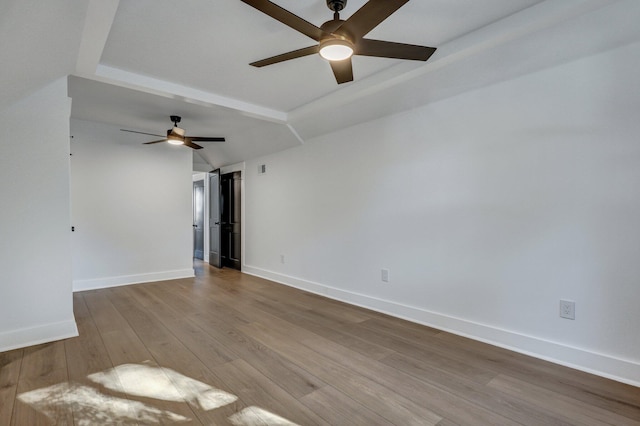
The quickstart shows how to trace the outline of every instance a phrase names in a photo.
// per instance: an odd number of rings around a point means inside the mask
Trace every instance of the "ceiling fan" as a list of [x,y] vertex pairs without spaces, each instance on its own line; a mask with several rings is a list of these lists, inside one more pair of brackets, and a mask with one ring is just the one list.
[[338,84],[353,81],[353,74],[351,56],[355,55],[425,61],[435,52],[436,48],[377,40],[363,38],[364,36],[410,0],[370,0],[345,21],[340,19],[339,13],[346,6],[347,0],[326,0],[327,5],[334,13],[334,18],[318,27],[268,0],[240,0],[318,42],[318,44],[251,63],[252,66],[261,67],[318,53],[329,62]]
[[225,142],[225,137],[205,137],[185,136],[185,130],[177,126],[181,121],[181,116],[171,115],[169,119],[174,123],[174,127],[166,131],[166,137],[160,135],[124,129],[119,129],[122,131],[160,137],[164,139],[143,143],[146,144],[154,144],[163,142],[167,142],[174,145],[184,145],[193,149],[202,149],[203,147],[197,144],[193,143],[194,141],[201,142]]

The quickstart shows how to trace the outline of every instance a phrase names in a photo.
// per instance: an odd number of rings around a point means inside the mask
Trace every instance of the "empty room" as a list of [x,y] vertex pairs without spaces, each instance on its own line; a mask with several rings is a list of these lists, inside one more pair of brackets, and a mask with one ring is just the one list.
[[0,425],[441,425],[640,425],[640,2],[631,0],[89,0],[5,0],[0,18],[0,319]]

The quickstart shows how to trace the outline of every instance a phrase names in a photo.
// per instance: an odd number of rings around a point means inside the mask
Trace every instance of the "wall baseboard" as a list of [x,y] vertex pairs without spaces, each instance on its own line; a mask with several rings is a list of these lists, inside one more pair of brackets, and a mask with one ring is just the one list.
[[0,333],[0,352],[51,342],[68,338],[75,337],[79,335],[75,320],[73,318],[69,320],[47,324]]
[[417,323],[520,353],[631,385],[640,387],[640,363],[605,354],[595,352],[524,334],[434,312],[423,309],[344,290],[314,282],[243,264],[242,272],[333,299]]
[[73,280],[73,292],[90,290],[136,284],[150,282],[195,277],[194,269],[190,269],[186,269],[166,271],[120,276],[100,278],[85,280]]

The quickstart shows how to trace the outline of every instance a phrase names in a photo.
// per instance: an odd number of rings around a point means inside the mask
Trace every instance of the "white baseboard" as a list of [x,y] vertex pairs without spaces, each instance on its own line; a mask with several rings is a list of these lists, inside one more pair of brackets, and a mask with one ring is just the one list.
[[120,276],[99,278],[86,280],[73,280],[73,292],[113,287],[150,282],[186,278],[190,278],[195,276],[194,269],[187,269],[166,271]]
[[71,318],[70,320],[14,330],[8,332],[0,333],[0,352],[41,344],[78,336],[78,330],[76,324],[75,319]]
[[635,386],[640,387],[640,363],[605,354],[566,345],[541,338],[524,334],[434,312],[423,309],[336,288],[252,266],[244,265],[242,272],[344,302],[469,338],[572,368]]

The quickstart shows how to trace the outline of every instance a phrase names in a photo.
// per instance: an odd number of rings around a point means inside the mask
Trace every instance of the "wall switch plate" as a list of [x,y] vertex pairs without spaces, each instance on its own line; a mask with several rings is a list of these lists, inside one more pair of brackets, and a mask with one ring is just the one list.
[[384,282],[389,282],[389,269],[381,269],[381,280]]
[[280,255],[280,260],[283,265],[285,262],[285,257],[282,253],[282,255]]
[[560,317],[567,319],[575,320],[575,302],[571,301],[564,300],[560,300]]

